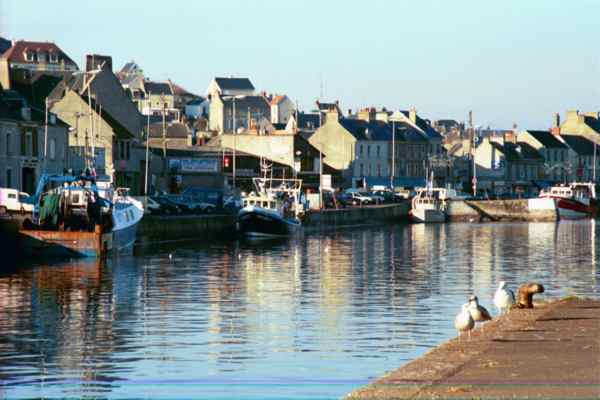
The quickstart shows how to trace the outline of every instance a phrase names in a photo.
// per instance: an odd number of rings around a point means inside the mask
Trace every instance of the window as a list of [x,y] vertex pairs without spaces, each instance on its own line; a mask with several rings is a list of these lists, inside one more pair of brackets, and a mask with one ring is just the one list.
[[364,174],[364,167],[362,163],[360,164],[359,165],[359,169],[360,171],[359,176],[363,176]]
[[125,144],[125,159],[128,160],[130,159],[130,143],[128,140]]
[[377,145],[376,152],[377,156],[380,156],[380,145]]
[[360,144],[359,151],[360,156],[364,155],[363,154],[363,144]]
[[12,170],[11,168],[7,168],[6,175],[6,187],[12,187]]
[[51,160],[55,160],[56,154],[56,143],[54,138],[52,138],[49,143],[49,147],[48,152],[49,150],[49,156]]
[[371,168],[371,164],[368,164],[368,176],[371,176],[372,171]]
[[55,53],[49,53],[49,62],[52,63],[58,63],[58,55]]
[[[381,166],[379,163],[377,166],[377,174],[379,178],[381,175]],[[378,145],[378,149],[379,151],[379,147]]]
[[47,57],[46,53],[42,52],[38,52],[37,55],[38,62],[43,63],[45,63],[47,61]]
[[367,156],[370,156],[370,145],[367,145]]
[[12,155],[12,148],[11,144],[12,144],[11,134],[9,133],[7,133],[6,138],[6,154],[7,156]]
[[31,51],[26,51],[25,54],[25,59],[30,62],[34,61],[34,53]]

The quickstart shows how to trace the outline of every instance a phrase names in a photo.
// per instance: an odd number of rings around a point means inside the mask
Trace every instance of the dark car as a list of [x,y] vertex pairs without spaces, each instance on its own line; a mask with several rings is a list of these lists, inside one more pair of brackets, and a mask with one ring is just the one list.
[[150,198],[157,202],[160,206],[160,214],[169,215],[177,215],[182,213],[182,209],[176,204],[167,198],[163,196],[155,196]]

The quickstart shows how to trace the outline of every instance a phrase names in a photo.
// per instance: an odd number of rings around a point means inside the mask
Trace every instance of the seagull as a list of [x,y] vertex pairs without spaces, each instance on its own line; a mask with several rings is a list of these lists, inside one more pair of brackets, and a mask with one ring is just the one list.
[[467,331],[469,340],[470,340],[470,332],[473,328],[475,323],[469,311],[469,303],[463,304],[461,312],[456,316],[454,323],[455,327],[459,334],[459,342],[460,340],[460,336],[461,332]]
[[[487,321],[492,319],[491,315],[485,307],[479,305],[477,296],[472,295],[469,299],[469,312],[475,323],[476,322],[482,322]],[[482,332],[483,330],[483,324],[482,326]]]
[[497,290],[494,296],[494,304],[499,310],[501,314],[509,311],[511,307],[515,304],[515,297],[513,291],[507,288],[506,287],[506,281],[501,281]]

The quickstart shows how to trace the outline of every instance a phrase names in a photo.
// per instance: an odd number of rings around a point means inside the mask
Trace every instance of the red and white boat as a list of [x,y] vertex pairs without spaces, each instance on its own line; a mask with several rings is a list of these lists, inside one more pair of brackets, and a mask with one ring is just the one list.
[[583,183],[575,182],[568,185],[554,186],[545,189],[540,193],[539,197],[544,198],[551,198],[555,199],[560,219],[578,219],[591,218],[598,215],[598,203],[596,199],[595,186],[591,183]]

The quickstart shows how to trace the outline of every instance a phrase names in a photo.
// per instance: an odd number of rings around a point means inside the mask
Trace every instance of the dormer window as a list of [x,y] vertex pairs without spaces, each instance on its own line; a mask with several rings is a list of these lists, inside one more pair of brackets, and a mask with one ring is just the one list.
[[32,51],[25,51],[25,59],[30,62],[34,61],[34,52]]
[[58,63],[58,54],[54,53],[49,53],[49,62],[52,63]]
[[43,63],[45,63],[47,60],[47,56],[45,52],[40,52],[42,51],[38,52],[37,53],[37,58],[38,62]]

